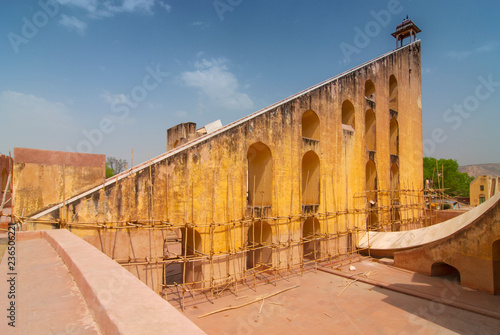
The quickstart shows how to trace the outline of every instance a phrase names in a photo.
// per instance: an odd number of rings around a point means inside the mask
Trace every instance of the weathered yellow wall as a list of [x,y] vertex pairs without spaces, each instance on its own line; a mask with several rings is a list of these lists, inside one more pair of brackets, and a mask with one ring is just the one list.
[[[202,236],[202,253],[225,253],[244,248],[252,218],[264,217],[272,225],[274,218],[319,213],[347,213],[332,219],[320,218],[320,232],[340,233],[338,245],[322,246],[323,252],[332,252],[327,248],[347,249],[347,233],[365,230],[368,204],[365,195],[365,174],[367,161],[372,158],[376,167],[378,190],[390,190],[391,165],[395,162],[399,165],[400,189],[422,190],[422,120],[420,52],[420,42],[417,41],[275,105],[247,117],[212,134],[181,146],[166,153],[155,163],[148,165],[125,178],[117,177],[115,182],[69,204],[66,211],[50,214],[45,217],[68,216],[69,222],[100,222],[112,226],[125,221],[160,220],[178,225],[191,224]],[[269,147],[272,155],[271,206],[255,210],[247,206],[247,150],[258,141]],[[320,204],[316,207],[302,207],[302,157],[311,149],[320,158]],[[389,79],[392,74],[398,81],[398,108],[396,117],[399,128],[399,153],[391,157],[389,150],[391,113],[389,109]],[[320,118],[319,140],[302,138],[302,115],[310,109]],[[372,108],[376,119],[376,147],[374,152],[368,152],[365,141],[365,112]],[[354,132],[342,129],[342,105],[347,99],[353,104],[355,113]],[[302,223],[299,219],[291,224],[293,235],[277,234],[273,227],[273,243],[289,240],[300,241]],[[380,195],[374,211],[380,215],[379,221],[390,220],[389,213],[377,209],[394,203],[395,199],[387,192]],[[370,79],[376,88],[372,102],[365,98],[365,82]],[[401,219],[408,220],[423,215],[417,208],[400,212]],[[215,224],[244,219],[249,220],[233,229]],[[404,204],[422,202],[421,196],[409,199],[402,192],[398,202]],[[89,239],[93,230],[72,228],[74,232]],[[273,263],[282,262],[276,254]]]
[[57,204],[67,199],[104,182],[105,178],[105,155],[82,154],[21,148],[14,148],[14,176],[13,180],[14,198],[14,214],[20,216],[29,216],[49,206]]

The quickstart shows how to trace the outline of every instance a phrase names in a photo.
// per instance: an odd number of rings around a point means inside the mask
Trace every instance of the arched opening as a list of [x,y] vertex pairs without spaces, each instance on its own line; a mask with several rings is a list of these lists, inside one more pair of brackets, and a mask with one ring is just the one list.
[[367,197],[367,201],[369,202],[371,206],[374,206],[377,201],[377,177],[376,166],[373,160],[369,160],[366,165],[365,174],[366,183],[365,185],[365,189]]
[[182,284],[183,280],[183,263],[178,262],[179,258],[182,254],[182,232],[180,228],[172,230],[167,230],[166,235],[163,242],[163,257],[165,261],[172,260],[172,262],[165,262],[164,267],[164,284],[169,285]]
[[320,225],[319,220],[313,217],[309,217],[303,224],[303,260],[315,260],[319,259],[320,249],[320,241],[318,240],[320,236]]
[[493,271],[494,283],[494,294],[499,296],[500,292],[500,240],[498,240],[493,243],[492,248]]
[[390,183],[392,198],[397,199],[399,198],[399,169],[398,165],[395,163],[391,165],[390,178]]
[[344,125],[351,126],[354,130],[355,128],[355,113],[353,104],[348,100],[345,100],[342,105],[342,124]]
[[320,202],[320,161],[318,156],[314,151],[309,151],[303,156],[302,165],[302,201],[303,205],[318,205]]
[[394,111],[398,112],[398,86],[397,81],[394,75],[391,75],[389,81],[389,108]]
[[317,140],[319,140],[319,124],[320,126],[319,118],[314,111],[310,110],[308,110],[303,114],[302,119],[302,136],[306,138]]
[[178,146],[179,142],[179,140],[175,140],[174,145],[173,143],[173,148],[176,148]]
[[460,283],[460,272],[454,267],[450,265],[443,262],[437,262],[439,263],[434,263],[431,267],[431,276],[439,276],[444,277],[447,279]]
[[0,193],[4,192],[6,188],[7,184],[8,176],[7,170],[5,168],[2,170],[1,179],[1,189]]
[[247,178],[247,191],[248,205],[251,206],[258,207],[271,206],[272,202],[272,186],[273,182],[272,173],[272,157],[270,149],[266,145],[261,142],[257,142],[249,147],[247,154],[248,165]]
[[261,221],[256,221],[249,227],[247,245],[249,251],[247,253],[247,269],[251,269],[255,268],[260,270],[264,270],[272,266],[272,233],[271,226],[267,222]]
[[395,209],[391,210],[391,230],[394,231],[400,231],[401,229],[401,221],[399,209]]
[[203,256],[202,249],[202,241],[201,236],[199,232],[193,228],[182,228],[181,231],[182,235],[181,248],[181,254],[184,258],[185,255],[188,262],[183,263],[183,282],[195,286],[200,286],[202,279],[202,264],[201,260],[195,260],[196,256],[197,257]]
[[399,128],[398,123],[395,118],[391,118],[390,123],[390,154],[393,155],[398,155],[399,151]]
[[367,230],[377,230],[379,229],[379,225],[378,216],[376,213],[377,212],[371,212],[367,215],[366,224]]
[[376,149],[376,124],[375,113],[370,109],[366,111],[365,118],[365,140],[367,149],[371,151],[375,151]]
[[370,80],[367,80],[365,83],[365,95],[366,99],[373,101],[375,100],[375,87],[374,83]]

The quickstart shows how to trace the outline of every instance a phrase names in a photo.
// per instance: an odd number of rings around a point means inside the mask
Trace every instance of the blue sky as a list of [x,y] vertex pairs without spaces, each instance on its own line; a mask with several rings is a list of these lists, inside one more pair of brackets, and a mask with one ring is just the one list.
[[[134,150],[134,165],[165,152],[166,129],[181,122],[194,121],[200,127],[219,118],[226,124],[394,49],[395,41],[390,35],[407,14],[422,30],[418,37],[422,42],[423,127],[425,155],[456,159],[461,165],[500,162],[499,130],[500,80],[499,2],[390,0],[379,1],[209,0],[49,0],[31,1],[4,0],[0,4],[0,57],[2,64],[0,75],[0,153],[7,154],[15,147],[99,153],[128,160]],[[359,31],[369,34],[362,44],[356,37]],[[346,45],[352,46],[356,51],[347,54]]]

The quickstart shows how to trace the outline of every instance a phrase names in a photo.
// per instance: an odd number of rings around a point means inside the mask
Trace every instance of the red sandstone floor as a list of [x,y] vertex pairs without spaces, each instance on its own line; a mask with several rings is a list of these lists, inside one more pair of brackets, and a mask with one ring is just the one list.
[[[295,275],[291,278],[278,280],[277,285],[269,284],[259,285],[256,293],[253,288],[253,281],[249,281],[249,287],[238,286],[238,296],[227,292],[212,305],[203,294],[186,300],[186,315],[209,334],[337,334],[500,334],[500,296],[493,296],[454,285],[449,279],[429,277],[383,265],[366,259],[353,264],[357,270],[349,272],[349,264],[335,271],[331,267],[323,268],[326,272],[317,270]],[[80,292],[67,268],[55,251],[44,239],[17,242],[16,283],[16,330],[7,326],[6,311],[0,323],[0,334],[100,334],[99,330]],[[201,318],[199,315],[231,305],[236,306],[259,297],[295,286],[299,287],[244,307]],[[6,259],[0,265],[0,301],[2,310],[6,310],[8,293]],[[367,284],[344,277],[368,273]],[[174,306],[179,306],[176,294],[171,294],[168,298]],[[444,297],[446,304],[440,303]]]
[[[352,280],[321,271],[306,272],[301,278],[299,274],[291,278],[279,280],[276,287],[271,284],[257,286],[257,293],[252,288],[239,286],[238,297],[234,294],[228,294],[215,300],[215,304],[209,303],[204,295],[186,299],[186,315],[208,334],[374,334],[500,334],[500,296],[493,296],[458,286],[450,279],[428,277],[366,260],[353,264],[357,270],[349,272],[349,265],[342,267],[340,272],[349,276],[353,274],[368,273],[368,279],[390,288],[400,289],[413,294],[409,295],[358,281],[345,288]],[[202,314],[229,306],[237,306],[254,299],[296,285],[300,287],[238,309],[223,312],[202,318],[197,317]],[[440,303],[442,297],[446,298],[448,303],[455,303],[463,308],[458,308]],[[175,294],[168,298],[174,306],[179,307]],[[419,298],[413,295],[428,296],[431,300]],[[492,315],[487,317],[476,312]]]
[[[65,334],[69,335],[78,334],[101,334],[99,329],[89,310],[81,293],[64,263],[57,253],[45,239],[37,239],[16,242],[15,299],[8,299],[9,286],[7,282],[8,277],[7,259],[8,253],[5,254],[0,266],[0,334]],[[16,317],[15,328],[8,326],[7,311],[10,301],[15,301],[16,311]]]

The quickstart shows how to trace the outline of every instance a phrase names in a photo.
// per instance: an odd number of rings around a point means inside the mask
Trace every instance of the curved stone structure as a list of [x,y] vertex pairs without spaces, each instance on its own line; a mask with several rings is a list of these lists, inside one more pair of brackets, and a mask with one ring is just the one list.
[[500,193],[481,205],[457,217],[433,226],[404,232],[370,232],[363,237],[358,244],[358,248],[363,249],[370,247],[370,254],[376,256],[394,256],[395,266],[428,275],[443,275],[455,270],[459,272],[462,285],[493,294],[500,294]]

